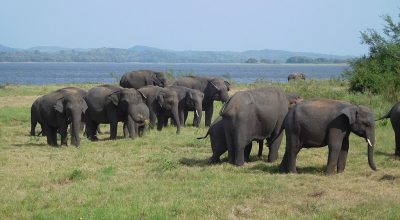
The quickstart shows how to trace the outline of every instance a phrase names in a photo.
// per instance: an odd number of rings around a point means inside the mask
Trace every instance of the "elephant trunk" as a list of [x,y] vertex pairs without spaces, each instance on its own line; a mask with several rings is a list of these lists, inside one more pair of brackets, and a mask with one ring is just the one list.
[[369,139],[368,135],[366,139],[367,140],[368,146],[368,162],[371,169],[375,171],[377,170],[376,166],[374,162],[373,157],[374,149],[375,139],[373,135],[371,135]]
[[79,134],[81,126],[81,112],[77,113],[73,113],[71,123],[71,144],[77,146],[75,147],[79,147],[80,143],[80,139]]
[[180,132],[181,123],[179,119],[178,112],[178,108],[176,107],[177,108],[173,108],[172,111],[173,118],[176,124],[177,128],[176,133],[179,134]]
[[129,114],[127,117],[126,124],[125,124],[127,128],[129,137],[130,138],[134,139],[135,137],[135,131],[134,126],[135,122],[131,116]]

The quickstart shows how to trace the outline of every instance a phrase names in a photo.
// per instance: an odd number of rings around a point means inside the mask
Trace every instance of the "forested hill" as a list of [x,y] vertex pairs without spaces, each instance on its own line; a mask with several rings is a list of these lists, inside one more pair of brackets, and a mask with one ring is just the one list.
[[184,51],[178,51],[161,49],[143,46],[135,46],[127,49],[115,48],[105,48],[83,49],[77,48],[73,49],[58,47],[35,47],[28,49],[20,49],[12,48],[0,45],[0,62],[147,62],[154,63],[158,62],[173,63],[266,63],[340,63],[352,57],[302,52],[292,52],[280,50],[251,50],[242,52],[222,51],[194,51],[190,50]]

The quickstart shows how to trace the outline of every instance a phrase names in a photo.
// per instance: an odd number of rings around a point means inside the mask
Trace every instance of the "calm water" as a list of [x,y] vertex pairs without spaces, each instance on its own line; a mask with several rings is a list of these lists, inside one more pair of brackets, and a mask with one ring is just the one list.
[[160,71],[167,71],[171,72],[176,76],[191,74],[210,76],[225,76],[237,82],[246,83],[253,82],[258,79],[283,82],[287,81],[287,74],[295,72],[303,72],[307,78],[318,79],[326,79],[340,77],[342,71],[349,67],[346,65],[323,65],[269,64],[165,64],[143,63],[0,63],[0,84],[8,83],[19,84],[39,84],[87,82],[116,83],[122,74],[129,71],[141,69],[148,69]]

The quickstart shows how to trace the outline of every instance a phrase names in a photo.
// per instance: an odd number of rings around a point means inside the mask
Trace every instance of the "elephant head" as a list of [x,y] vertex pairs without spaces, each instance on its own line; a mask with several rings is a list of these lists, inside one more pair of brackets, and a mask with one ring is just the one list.
[[178,114],[178,97],[175,91],[170,90],[166,89],[164,89],[158,93],[156,97],[156,100],[158,104],[163,111],[167,111],[171,113],[173,118],[175,121],[177,126],[177,130],[176,133],[180,133],[180,122]]
[[153,76],[152,74],[153,85],[161,87],[165,87],[166,85],[167,80],[166,79],[165,74],[162,72],[154,72]]
[[204,97],[204,93],[201,92],[197,90],[192,89],[192,90],[187,91],[186,98],[186,105],[191,108],[195,109],[195,113],[198,118],[198,120],[196,120],[196,122],[194,126],[198,127],[202,117],[202,104]]
[[350,126],[350,130],[357,135],[361,137],[365,138],[368,145],[368,159],[369,165],[372,170],[377,170],[373,160],[373,149],[375,142],[375,124],[374,117],[372,111],[368,107],[364,106],[351,106],[343,109],[340,113],[346,116],[348,120]]
[[286,93],[286,97],[288,101],[289,108],[290,108],[303,101],[304,100],[299,94],[295,93]]
[[83,122],[84,115],[88,107],[85,101],[81,96],[77,95],[65,95],[65,96],[57,100],[55,105],[54,106],[55,111],[60,114],[65,118],[67,123],[71,123],[71,144],[77,146],[77,148],[80,144],[80,140],[79,133],[82,120]]
[[230,84],[226,81],[220,78],[213,78],[208,81],[208,88],[211,92],[209,93],[212,94],[212,99],[214,100],[221,101],[225,103],[229,98],[228,92],[230,89]]

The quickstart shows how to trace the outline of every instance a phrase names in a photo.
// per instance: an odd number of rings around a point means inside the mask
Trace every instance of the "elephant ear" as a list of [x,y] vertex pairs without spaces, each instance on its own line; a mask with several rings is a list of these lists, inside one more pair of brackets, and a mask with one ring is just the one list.
[[349,106],[351,107],[347,107],[340,111],[340,113],[344,115],[348,118],[350,125],[354,123],[355,123],[357,117],[358,111],[357,112],[358,107],[354,106]]
[[158,103],[160,106],[161,107],[163,107],[164,99],[164,93],[160,92],[156,97],[156,99]]
[[115,92],[111,94],[110,94],[107,99],[116,106],[118,106],[119,100],[119,92]]
[[192,92],[188,91],[187,90],[186,97],[186,102],[187,104],[191,103],[192,99],[193,101],[193,96]]
[[230,86],[231,86],[229,82],[228,81],[224,81],[225,84],[227,88],[227,91],[230,91]]
[[54,104],[54,108],[57,112],[62,113],[64,112],[64,108],[63,101],[65,99],[61,98],[57,100],[55,106]]

